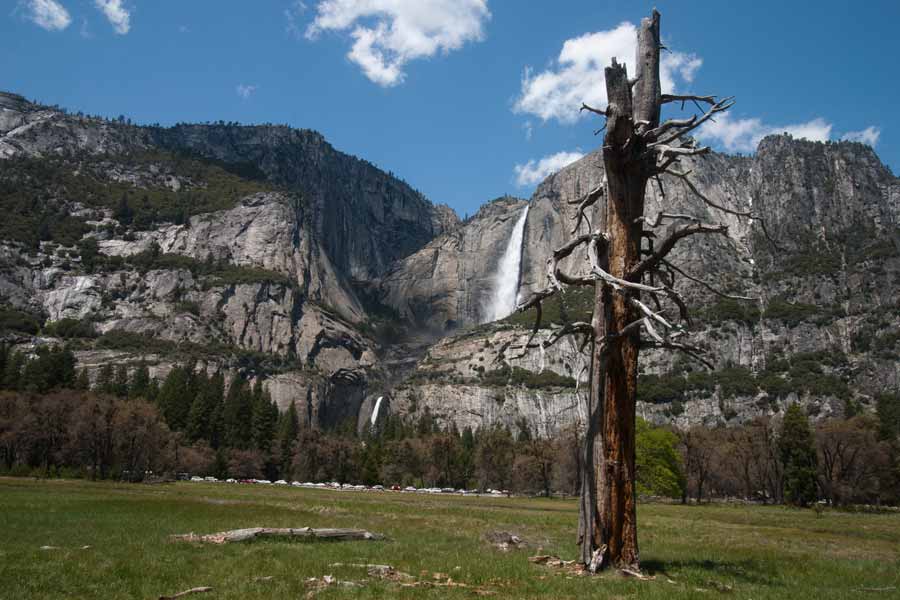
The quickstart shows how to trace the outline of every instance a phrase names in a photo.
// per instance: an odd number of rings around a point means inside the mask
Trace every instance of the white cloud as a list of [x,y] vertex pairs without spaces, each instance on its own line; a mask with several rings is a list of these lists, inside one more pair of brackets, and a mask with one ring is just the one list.
[[582,158],[584,154],[578,151],[572,152],[567,152],[563,151],[555,154],[546,156],[537,161],[533,159],[522,165],[514,165],[515,181],[516,185],[520,187],[526,187],[538,184],[551,174],[557,172],[564,167]]
[[66,29],[71,23],[72,20],[70,15],[64,6],[54,0],[29,0],[24,4],[28,13],[28,18],[40,27],[48,31],[58,31]]
[[820,117],[804,123],[781,126],[774,126],[764,123],[758,118],[732,119],[730,115],[726,113],[717,116],[715,122],[711,121],[706,122],[697,132],[697,137],[711,143],[718,144],[726,150],[732,152],[754,152],[762,139],[767,135],[787,133],[796,138],[814,141],[827,141],[831,138],[832,125]]
[[523,124],[523,128],[525,132],[526,141],[530,141],[533,136],[533,123],[529,120]]
[[125,35],[130,31],[130,12],[123,4],[123,0],[95,0],[95,6],[102,12],[113,27],[116,34]]
[[243,99],[247,99],[258,89],[258,85],[247,85],[241,83],[236,86],[236,91],[237,95]]
[[863,130],[859,131],[853,131],[845,133],[841,138],[841,140],[848,141],[860,142],[874,147],[877,143],[880,136],[880,128],[874,126],[870,126]]
[[[604,68],[609,66],[613,57],[619,62],[627,65],[630,76],[635,75],[634,60],[636,49],[636,28],[632,23],[624,22],[614,29],[587,34],[566,40],[554,64],[547,69],[537,73],[530,67],[526,67],[522,80],[521,93],[514,103],[514,112],[536,115],[545,121],[555,119],[564,124],[574,123],[581,116],[578,110],[582,102],[602,108],[607,104]],[[702,59],[695,55],[676,52],[667,52],[662,55],[660,66],[661,87],[664,93],[671,93],[679,82],[691,83],[696,72],[702,64]]]
[[461,48],[466,42],[479,41],[484,37],[483,25],[491,17],[486,0],[320,0],[316,8],[316,16],[306,31],[306,37],[312,41],[325,31],[347,32],[354,41],[347,57],[359,66],[367,78],[384,88],[403,83],[405,65],[415,59],[431,57],[440,52],[446,53]]

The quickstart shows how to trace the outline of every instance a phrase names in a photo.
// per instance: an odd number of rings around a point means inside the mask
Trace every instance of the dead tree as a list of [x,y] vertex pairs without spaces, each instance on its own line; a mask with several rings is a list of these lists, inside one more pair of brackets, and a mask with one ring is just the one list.
[[[602,153],[606,181],[577,200],[575,237],[554,252],[548,262],[548,285],[517,306],[517,311],[536,308],[536,321],[530,337],[521,348],[524,353],[531,348],[543,349],[568,335],[581,336],[581,349],[590,348],[588,407],[589,422],[584,445],[585,474],[581,492],[579,532],[580,559],[592,572],[610,565],[631,571],[639,568],[636,513],[635,470],[635,415],[639,349],[648,347],[683,352],[706,363],[699,349],[683,341],[686,334],[683,324],[690,323],[687,305],[675,287],[677,275],[722,295],[728,296],[669,262],[668,255],[680,241],[695,235],[728,233],[726,225],[704,222],[694,215],[660,212],[651,223],[644,215],[645,188],[654,179],[662,189],[661,174],[680,180],[702,204],[740,217],[757,218],[713,203],[692,183],[689,171],[679,169],[681,159],[709,154],[710,148],[697,146],[689,134],[734,104],[731,97],[662,95],[660,81],[660,15],[655,9],[650,17],[643,19],[638,34],[635,78],[629,79],[626,67],[614,58],[605,71],[608,105],[603,109],[582,105],[581,110],[606,118]],[[541,303],[568,286],[594,286],[593,321],[565,324],[541,341],[535,342],[541,323]],[[587,276],[563,272],[559,263],[579,248],[585,249],[591,267]],[[660,122],[661,107],[672,102],[699,107],[699,115]],[[653,230],[663,223],[682,223],[665,239],[657,240]],[[586,222],[589,231],[580,234]]]

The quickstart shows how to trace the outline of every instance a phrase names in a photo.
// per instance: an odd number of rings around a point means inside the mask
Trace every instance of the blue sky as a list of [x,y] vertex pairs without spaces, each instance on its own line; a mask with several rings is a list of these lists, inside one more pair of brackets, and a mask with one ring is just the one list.
[[899,2],[604,2],[596,0],[255,0],[1,0],[0,51],[5,58],[0,88],[71,109],[109,116],[124,114],[139,123],[232,120],[244,123],[272,122],[319,130],[337,149],[360,156],[400,176],[434,201],[450,204],[461,215],[473,212],[485,201],[506,193],[527,197],[544,174],[596,147],[595,122],[576,113],[582,99],[603,105],[602,67],[611,55],[633,61],[632,28],[656,4],[662,15],[666,75],[675,91],[738,96],[730,115],[701,133],[717,149],[749,153],[763,134],[786,130],[813,139],[840,139],[847,135],[874,145],[882,160],[896,170],[900,163],[900,138],[893,110],[900,92],[895,29],[900,16]]

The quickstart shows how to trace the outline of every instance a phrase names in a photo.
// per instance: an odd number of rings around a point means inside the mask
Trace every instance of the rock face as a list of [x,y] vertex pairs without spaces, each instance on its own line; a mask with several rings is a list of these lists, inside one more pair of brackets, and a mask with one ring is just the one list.
[[[68,319],[92,322],[102,347],[112,333],[140,337],[116,338],[117,350],[97,349],[77,353],[94,375],[106,358],[119,364],[153,364],[152,373],[162,376],[176,363],[201,356],[217,369],[246,370],[246,358],[256,352],[266,364],[266,384],[281,408],[296,403],[307,424],[334,424],[356,413],[373,377],[378,380],[377,345],[358,328],[368,317],[352,283],[356,277],[366,281],[385,271],[389,263],[418,250],[438,233],[455,227],[459,220],[449,207],[435,206],[404,183],[363,161],[335,151],[318,133],[281,127],[189,126],[167,129],[141,127],[68,114],[54,108],[35,105],[14,94],[0,94],[0,157],[15,160],[58,156],[70,173],[94,172],[105,185],[121,185],[139,197],[160,189],[189,194],[206,189],[210,183],[179,167],[129,159],[135,153],[169,151],[198,153],[249,177],[262,177],[294,192],[266,192],[245,196],[228,209],[194,215],[182,224],[163,223],[148,229],[133,228],[112,210],[87,209],[79,197],[50,198],[54,208],[84,222],[85,237],[97,239],[104,266],[95,270],[85,267],[78,248],[59,248],[57,243],[44,243],[27,252],[17,242],[0,240],[0,291],[6,304],[40,314],[50,323]],[[140,268],[132,261],[151,252],[180,259]],[[153,340],[152,347],[140,348],[140,339]]]
[[[764,139],[755,157],[710,156],[687,164],[697,187],[711,202],[737,212],[751,211],[763,219],[750,219],[719,211],[698,201],[677,179],[663,177],[664,197],[656,186],[648,187],[647,222],[654,223],[659,212],[690,214],[705,222],[728,224],[728,236],[691,238],[679,244],[671,257],[684,271],[724,291],[759,299],[745,304],[724,300],[681,276],[677,287],[696,310],[695,341],[707,350],[716,367],[705,389],[685,389],[669,396],[651,391],[638,404],[638,413],[652,422],[686,426],[745,422],[756,417],[779,414],[790,403],[801,402],[815,419],[842,414],[849,400],[871,408],[873,397],[882,391],[900,389],[900,351],[895,333],[900,326],[900,190],[897,179],[881,164],[870,147],[852,143],[821,144],[774,136]],[[554,404],[541,405],[542,392],[529,390],[514,377],[482,384],[477,367],[497,359],[496,331],[481,329],[446,340],[433,347],[411,377],[428,383],[401,393],[445,419],[513,424],[522,418],[538,430],[551,431],[544,417]],[[546,263],[551,251],[571,239],[574,213],[572,202],[602,182],[602,165],[596,152],[546,178],[530,201],[522,270],[522,295],[546,287]],[[645,352],[641,355],[642,372],[670,385],[688,377],[684,361],[667,353]],[[536,353],[508,363],[535,372],[552,372],[577,377],[569,364]],[[532,402],[516,402],[501,411],[492,399],[499,393],[527,396]],[[578,275],[588,271],[585,257],[575,254],[563,267]],[[519,346],[528,334],[522,327],[503,333]],[[675,226],[665,221],[654,230],[658,240],[667,237]],[[733,384],[749,377],[749,388]],[[490,349],[494,357],[482,356],[481,348]],[[466,398],[453,391],[462,385]]]
[[[304,425],[327,427],[350,421],[366,428],[380,396],[385,414],[432,414],[461,428],[502,424],[548,436],[582,418],[586,360],[570,342],[519,356],[516,349],[528,335],[526,318],[483,324],[500,262],[518,216],[529,206],[523,242],[520,295],[544,288],[547,257],[573,235],[574,201],[603,182],[602,164],[596,152],[546,178],[529,201],[506,197],[491,202],[462,224],[448,207],[436,206],[406,184],[366,162],[336,151],[316,132],[277,126],[184,125],[171,128],[143,127],[73,115],[0,92],[0,182],[23,193],[44,175],[40,165],[53,159],[63,166],[35,199],[36,214],[56,215],[30,237],[8,228],[0,239],[0,294],[4,307],[36,313],[49,326],[66,319],[89,321],[99,337],[79,340],[78,361],[95,374],[103,364],[150,365],[153,376],[163,377],[174,365],[191,359],[203,368],[262,379],[282,410],[295,403]],[[709,156],[683,165],[709,201],[732,211],[753,211],[754,220],[719,211],[696,200],[677,179],[663,177],[664,196],[655,185],[647,188],[647,221],[654,224],[660,211],[695,215],[699,220],[728,224],[728,236],[690,238],[676,248],[671,261],[718,289],[759,299],[748,304],[725,300],[679,274],[675,285],[695,309],[694,340],[708,350],[715,367],[709,374],[670,354],[643,352],[638,411],[645,419],[679,425],[736,423],[781,412],[788,403],[801,402],[818,418],[842,413],[849,401],[869,407],[876,393],[900,388],[900,184],[869,147],[854,143],[820,144],[772,135],[752,157]],[[112,203],[98,206],[95,196],[103,192],[195,198],[216,183],[182,164],[185,156],[259,185],[236,199],[209,198],[211,209],[138,227]],[[18,333],[9,338],[24,344],[60,343],[49,336]],[[563,266],[572,273],[586,273],[584,254],[574,253]],[[413,340],[382,335],[385,324],[416,334]],[[72,186],[68,177],[93,172],[93,186]],[[652,229],[659,241],[677,224],[665,221]],[[96,269],[81,243],[97,240]],[[132,159],[142,153],[169,157],[168,163]],[[564,311],[547,311],[547,327]],[[565,302],[577,305],[580,297],[571,291]]]
[[412,254],[438,235],[455,227],[459,221],[454,212],[446,206],[434,206],[420,193],[401,181],[365,161],[338,152],[317,132],[280,126],[237,126],[224,125],[184,125],[166,129],[154,128],[147,130],[148,137],[162,147],[191,150],[204,156],[232,163],[248,162],[260,169],[271,181],[300,190],[310,211],[312,231],[339,270],[351,279],[364,281],[384,273],[393,261]]
[[471,218],[454,230],[438,237],[419,251],[397,262],[381,281],[381,302],[395,309],[402,318],[414,324],[418,328],[426,328],[437,334],[483,322],[486,312],[486,308],[495,289],[498,266],[518,217],[527,204],[523,199],[503,197],[486,204]]

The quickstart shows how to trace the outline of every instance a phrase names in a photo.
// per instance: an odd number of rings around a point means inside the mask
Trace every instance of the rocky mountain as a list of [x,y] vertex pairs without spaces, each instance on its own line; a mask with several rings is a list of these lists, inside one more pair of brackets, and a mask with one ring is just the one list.
[[[528,313],[485,324],[499,279],[512,278],[522,296],[544,286],[547,257],[573,234],[574,200],[603,181],[602,165],[596,152],[546,178],[529,201],[506,197],[487,203],[466,222],[375,166],[335,150],[317,132],[267,125],[208,124],[149,127],[76,115],[0,92],[0,201],[8,218],[0,226],[0,322],[7,340],[24,349],[65,342],[75,349],[78,361],[94,373],[104,364],[148,365],[157,378],[181,362],[262,380],[282,409],[294,403],[306,425],[333,426],[347,421],[368,422],[375,408],[416,416],[426,411],[440,420],[476,427],[499,423],[548,435],[582,418],[585,359],[570,341],[522,356],[498,350],[522,343],[534,316]],[[695,310],[694,336],[716,365],[711,372],[681,357],[644,352],[638,410],[649,420],[680,425],[738,423],[800,401],[818,417],[867,408],[879,392],[900,387],[900,183],[867,146],[848,142],[821,144],[772,135],[749,158],[714,154],[686,165],[699,189],[714,203],[737,212],[753,210],[756,220],[724,213],[696,201],[679,180],[666,177],[648,189],[648,224],[663,209],[729,225],[728,236],[693,238],[677,248],[672,261],[686,273],[727,292],[756,298],[752,303],[729,300],[676,273],[677,285]],[[590,292],[575,289],[545,308],[545,328],[574,316],[589,317]],[[519,273],[505,273],[499,265],[527,205]],[[565,267],[583,273],[585,258],[575,253]],[[653,228],[658,240],[671,226]]]
[[[714,155],[687,164],[698,189],[713,203],[739,213],[750,210],[762,219],[738,217],[703,205],[676,178],[662,177],[663,195],[657,185],[648,188],[648,224],[662,211],[694,215],[704,222],[728,224],[728,236],[693,237],[676,248],[671,261],[686,272],[725,292],[755,298],[752,303],[725,299],[679,274],[677,286],[695,310],[694,338],[716,365],[712,372],[668,353],[642,352],[638,412],[650,421],[680,425],[736,423],[781,412],[789,403],[800,402],[817,418],[871,408],[876,394],[900,388],[900,184],[868,146],[847,142],[822,144],[775,136],[764,139],[754,157]],[[473,425],[499,421],[515,429],[520,421],[546,434],[567,423],[584,400],[576,397],[574,378],[566,385],[556,377],[534,378],[535,372],[582,379],[583,359],[572,346],[499,364],[490,358],[508,341],[520,344],[534,315],[525,314],[448,339],[433,347],[412,376],[422,384],[402,388],[406,404]],[[522,295],[545,286],[546,258],[572,235],[574,208],[571,203],[603,180],[598,154],[591,154],[546,179],[532,196],[523,248]],[[589,317],[589,291],[571,291],[562,304],[545,309],[545,327],[573,316]],[[565,265],[570,272],[586,272],[585,257],[573,255]],[[657,239],[666,237],[672,225],[655,228]]]

